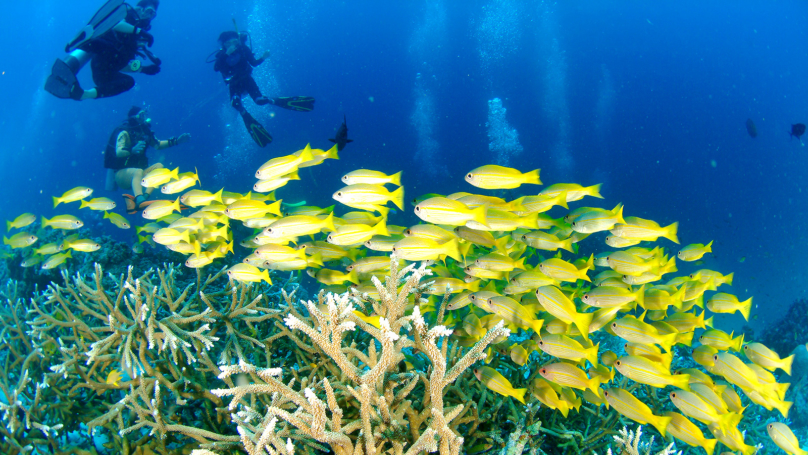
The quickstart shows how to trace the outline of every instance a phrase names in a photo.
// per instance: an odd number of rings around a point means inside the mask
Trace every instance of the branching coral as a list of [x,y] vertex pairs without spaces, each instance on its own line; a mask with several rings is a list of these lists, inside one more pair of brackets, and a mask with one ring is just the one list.
[[[245,362],[221,367],[220,379],[226,380],[240,374],[253,382],[211,391],[219,397],[231,397],[229,405],[244,447],[250,454],[269,453],[288,454],[291,439],[308,437],[341,455],[387,453],[414,455],[423,451],[459,454],[464,440],[457,430],[466,405],[445,406],[446,389],[475,362],[485,357],[483,350],[497,338],[509,334],[500,324],[461,356],[455,348],[450,354],[447,337],[452,331],[441,325],[430,326],[422,316],[418,306],[420,295],[430,284],[420,282],[429,272],[423,264],[419,269],[411,265],[399,271],[394,256],[391,260],[391,271],[384,284],[373,279],[381,299],[372,303],[374,315],[379,316],[377,328],[356,317],[355,298],[348,295],[320,294],[317,303],[310,301],[305,304],[306,316],[296,310],[287,296],[290,314],[283,320],[291,335],[301,331],[311,343],[295,338],[295,343],[307,352],[320,351],[327,357],[324,377],[319,380],[313,372],[294,387],[298,373],[287,385],[280,377],[292,372],[282,368],[261,368]],[[423,352],[432,363],[428,374],[420,371],[398,372],[398,366],[405,358],[402,350],[410,348]],[[272,400],[259,408],[255,405],[263,396],[271,396]],[[410,314],[405,313],[412,302],[416,304]],[[211,444],[210,449],[216,449],[218,444]]]

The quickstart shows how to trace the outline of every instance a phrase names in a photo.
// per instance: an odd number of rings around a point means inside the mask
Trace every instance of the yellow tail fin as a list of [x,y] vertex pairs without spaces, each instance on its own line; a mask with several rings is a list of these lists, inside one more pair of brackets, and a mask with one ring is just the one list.
[[400,186],[401,185],[400,180],[402,174],[402,170],[390,176],[390,183],[394,185]]
[[540,169],[536,169],[527,173],[523,174],[525,184],[534,184],[541,185],[542,183],[539,176]]
[[404,187],[400,187],[394,191],[390,194],[391,200],[394,204],[399,210],[403,210],[404,198]]

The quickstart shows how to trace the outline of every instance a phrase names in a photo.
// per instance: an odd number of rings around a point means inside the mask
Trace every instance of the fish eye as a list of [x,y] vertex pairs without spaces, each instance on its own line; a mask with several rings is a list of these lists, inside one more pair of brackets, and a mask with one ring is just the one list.
[[676,392],[672,392],[671,395],[672,398],[676,398],[677,395]]
[[615,364],[618,366],[622,365],[620,364],[622,363],[618,360],[614,362],[616,363]]
[[691,274],[688,276],[692,279],[695,277],[693,276],[695,275]]
[[546,368],[542,368],[540,371],[541,374],[546,374],[547,371]]
[[[397,250],[396,246],[395,248],[394,246],[392,249],[393,252],[396,252]],[[369,240],[368,242],[370,242]]]
[[407,229],[406,231],[405,229],[405,234],[407,235],[411,235],[412,233],[411,229]]
[[617,328],[617,324],[616,323],[612,323],[612,327],[615,328]]
[[340,197],[342,196],[342,192],[337,192],[337,196],[341,196]]
[[713,356],[714,361],[717,361],[718,360],[718,356],[717,354]]
[[472,179],[473,177],[472,173],[468,173],[466,177],[468,179]]
[[589,299],[589,295],[588,294],[584,294],[583,297],[584,301],[585,300]]
[[420,212],[421,208],[420,210],[420,206],[416,206],[415,209],[416,212]]

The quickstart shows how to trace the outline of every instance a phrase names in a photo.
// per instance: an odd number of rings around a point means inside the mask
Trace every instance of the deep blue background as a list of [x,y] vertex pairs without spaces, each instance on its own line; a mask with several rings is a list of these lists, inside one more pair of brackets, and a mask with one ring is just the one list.
[[[0,17],[3,52],[0,62],[1,215],[9,219],[24,211],[52,216],[50,197],[78,185],[90,185],[103,194],[102,151],[110,133],[131,105],[148,104],[158,138],[191,132],[193,142],[165,153],[165,163],[186,170],[198,167],[204,189],[245,191],[252,185],[255,168],[269,158],[294,152],[308,142],[323,149],[345,113],[353,142],[339,160],[301,172],[302,182],[294,182],[280,192],[286,200],[328,205],[343,173],[362,166],[389,172],[403,170],[408,197],[427,192],[473,191],[461,178],[471,168],[492,162],[486,127],[489,99],[500,97],[525,151],[509,163],[523,170],[541,167],[544,182],[603,183],[604,207],[623,201],[627,213],[667,223],[679,220],[682,244],[715,240],[715,253],[705,265],[737,276],[732,291],[742,298],[754,294],[760,326],[775,319],[793,299],[806,295],[806,195],[808,149],[789,137],[790,124],[808,121],[808,67],[806,63],[808,4],[802,1],[678,2],[664,5],[635,2],[521,2],[513,1],[393,2],[281,2],[164,0],[153,26],[154,50],[164,61],[162,73],[153,77],[138,75],[134,90],[114,98],[80,103],[55,99],[42,90],[44,80],[64,45],[101,4],[97,0],[10,2]],[[275,136],[274,144],[260,150],[244,137],[242,122],[228,104],[224,84],[204,58],[215,50],[218,33],[232,27],[232,18],[252,33],[257,54],[268,48],[273,56],[255,75],[269,95],[311,95],[317,98],[316,110],[306,114],[247,105]],[[434,105],[427,123],[438,148],[433,160],[417,159],[419,123],[412,123],[419,93],[428,93]],[[760,135],[752,140],[743,126],[748,117],[755,121]],[[415,222],[408,210],[390,222],[403,225]],[[228,172],[214,156],[239,158]],[[80,74],[83,86],[90,87],[89,68]],[[560,150],[570,155],[566,165],[560,164]]]

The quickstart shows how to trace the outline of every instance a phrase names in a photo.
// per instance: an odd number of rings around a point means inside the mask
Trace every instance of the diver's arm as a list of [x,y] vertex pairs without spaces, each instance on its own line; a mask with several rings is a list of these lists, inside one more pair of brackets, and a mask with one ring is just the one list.
[[113,30],[120,33],[129,34],[135,34],[142,30],[129,23],[123,20],[116,24],[113,28]]
[[123,157],[127,157],[131,155],[131,141],[129,135],[127,131],[121,131],[118,136],[116,142],[116,156],[120,158]]
[[189,133],[184,133],[177,137],[172,137],[167,140],[155,140],[157,144],[153,145],[156,150],[162,150],[168,148],[170,148],[188,141],[191,137]]
[[246,48],[246,52],[244,52],[250,65],[256,67],[263,63],[268,56],[269,52],[267,51],[263,54],[261,58],[257,59],[252,51]]

